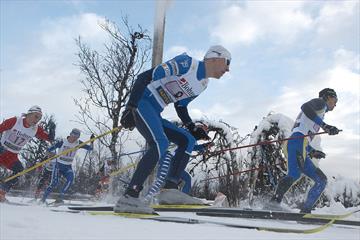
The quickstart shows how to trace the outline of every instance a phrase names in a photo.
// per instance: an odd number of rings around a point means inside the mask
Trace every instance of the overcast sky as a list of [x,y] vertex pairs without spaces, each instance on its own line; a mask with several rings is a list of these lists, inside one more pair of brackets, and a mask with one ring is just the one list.
[[[248,133],[271,111],[284,114],[294,120],[300,110],[301,104],[317,96],[318,92],[325,87],[334,88],[338,93],[339,101],[334,111],[326,114],[325,121],[344,130],[340,135],[322,137],[322,146],[328,157],[319,164],[326,173],[333,175],[339,174],[360,180],[360,109],[359,44],[360,40],[359,25],[359,1],[265,1],[172,1],[167,11],[164,50],[164,61],[184,51],[201,60],[209,45],[222,44],[231,51],[233,57],[229,72],[221,80],[212,80],[204,93],[189,105],[191,117],[205,117],[216,120],[221,119],[238,128],[242,136]],[[87,1],[83,0],[65,1],[33,1],[1,0],[0,65],[1,70],[0,101],[0,120],[25,112],[32,104],[40,105],[46,114],[54,114],[58,123],[58,135],[66,135],[76,124],[72,122],[77,109],[72,99],[81,96],[80,73],[76,65],[76,47],[74,39],[80,35],[94,48],[100,48],[106,39],[104,31],[97,25],[106,18],[119,23],[122,16],[127,15],[132,26],[139,24],[152,35],[155,5],[153,1]],[[173,110],[170,106],[163,115],[171,120],[177,118]]]

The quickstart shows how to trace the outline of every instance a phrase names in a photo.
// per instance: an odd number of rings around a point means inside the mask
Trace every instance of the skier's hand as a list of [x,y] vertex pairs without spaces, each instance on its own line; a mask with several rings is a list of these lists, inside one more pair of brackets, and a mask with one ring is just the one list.
[[323,123],[321,127],[324,131],[330,135],[335,135],[339,133],[340,131],[337,127],[329,125],[325,123]]
[[325,156],[327,155],[323,152],[318,150],[313,149],[315,150],[310,151],[309,154],[310,158],[314,158],[319,159],[327,157]]
[[[94,149],[94,139],[90,144],[91,150],[87,150],[90,152]],[[91,134],[90,139],[90,140],[94,138],[95,138],[95,134]]]
[[200,126],[196,126],[194,123],[190,123],[186,125],[186,126],[190,132],[195,138],[197,140],[210,140],[210,138],[205,130],[205,129]]
[[135,124],[135,114],[136,108],[131,106],[127,106],[121,117],[120,122],[123,128],[127,129],[132,130],[134,129],[136,125]]

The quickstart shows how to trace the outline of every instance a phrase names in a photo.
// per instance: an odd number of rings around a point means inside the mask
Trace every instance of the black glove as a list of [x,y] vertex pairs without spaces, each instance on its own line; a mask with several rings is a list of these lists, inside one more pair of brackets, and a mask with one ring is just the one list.
[[318,150],[313,149],[315,150],[311,150],[309,153],[310,158],[314,158],[319,159],[327,157],[325,156],[327,155],[323,152]]
[[207,133],[203,128],[197,126],[193,123],[192,122],[186,125],[186,126],[190,132],[194,137],[197,140],[210,140],[210,138]]
[[1,154],[7,150],[0,144],[0,154]]
[[334,126],[329,125],[325,123],[324,122],[321,126],[321,127],[324,131],[330,135],[335,135],[339,133],[340,132],[339,129]]
[[[92,149],[88,151],[92,151],[94,148],[94,139],[90,144],[90,145]],[[96,137],[95,134],[91,134],[90,139],[90,140]]]
[[56,124],[52,121],[49,121],[48,127],[49,129],[49,134],[48,134],[50,142],[53,142],[55,139],[56,128]]
[[127,106],[121,117],[120,122],[123,128],[124,127],[126,129],[133,130],[135,127],[136,126],[135,121],[135,114],[136,108],[131,106]]

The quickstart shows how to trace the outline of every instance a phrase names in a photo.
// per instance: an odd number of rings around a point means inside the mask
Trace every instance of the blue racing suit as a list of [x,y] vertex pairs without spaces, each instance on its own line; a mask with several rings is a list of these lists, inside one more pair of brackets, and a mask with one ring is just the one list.
[[[44,203],[48,196],[52,192],[53,188],[57,186],[59,181],[59,176],[62,175],[66,178],[66,182],[61,191],[59,199],[63,199],[64,195],[70,187],[73,181],[74,177],[74,173],[72,167],[72,163],[77,150],[72,151],[67,154],[61,156],[54,161],[54,165],[52,170],[51,181],[49,185],[45,191],[42,200]],[[62,140],[58,141],[52,146],[48,148],[47,152],[52,152],[59,148],[59,153],[60,153],[66,150],[77,146],[83,142],[78,140],[73,143],[68,142],[66,138]],[[89,145],[85,145],[80,148],[90,151],[94,148]]]
[[326,187],[327,179],[324,173],[320,169],[315,166],[309,156],[309,154],[312,148],[309,144],[315,135],[304,137],[304,135],[312,134],[318,132],[323,121],[324,115],[327,110],[326,102],[322,98],[317,98],[309,101],[302,105],[300,113],[297,118],[290,138],[295,138],[290,140],[289,140],[285,146],[285,154],[288,160],[288,174],[280,180],[275,193],[274,200],[281,202],[284,195],[301,177],[304,174],[313,180],[314,184],[309,191],[306,199],[301,209],[304,212],[310,212]]
[[136,107],[135,123],[137,128],[141,135],[145,138],[148,145],[148,149],[138,164],[128,188],[140,192],[146,179],[152,171],[159,160],[165,157],[170,142],[175,143],[178,147],[172,161],[167,180],[177,184],[179,183],[181,175],[187,164],[191,153],[195,144],[195,138],[188,131],[177,126],[169,121],[162,118],[161,113],[168,104],[173,103],[179,117],[185,125],[193,122],[188,113],[187,105],[203,91],[207,88],[208,80],[205,76],[205,62],[198,61],[184,53],[158,66],[139,75],[135,83],[127,105]]

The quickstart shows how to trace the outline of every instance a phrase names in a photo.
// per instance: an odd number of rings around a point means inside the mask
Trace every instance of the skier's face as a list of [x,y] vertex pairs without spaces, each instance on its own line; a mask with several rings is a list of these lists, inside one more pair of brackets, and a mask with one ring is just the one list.
[[335,97],[328,97],[326,103],[327,103],[328,111],[332,111],[335,107],[337,102],[337,98]]
[[34,112],[32,113],[26,114],[25,120],[29,126],[34,126],[41,120],[42,116],[42,114],[38,112]]
[[214,58],[214,67],[213,65],[214,71],[214,75],[213,77],[217,79],[221,78],[225,73],[229,71],[230,60],[223,58]]
[[68,141],[71,143],[76,142],[74,141],[78,140],[79,136],[78,135],[74,135],[70,134],[69,138],[68,136]]

